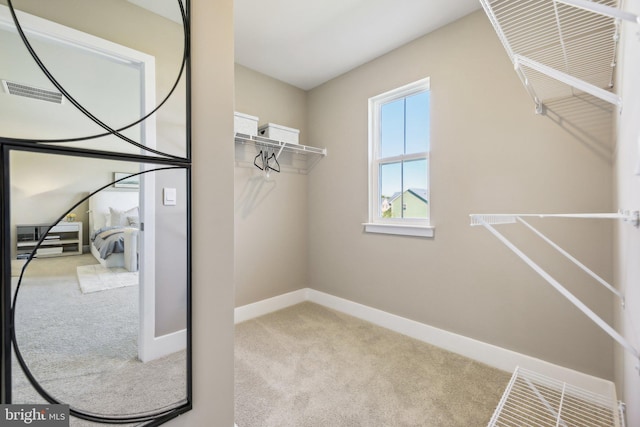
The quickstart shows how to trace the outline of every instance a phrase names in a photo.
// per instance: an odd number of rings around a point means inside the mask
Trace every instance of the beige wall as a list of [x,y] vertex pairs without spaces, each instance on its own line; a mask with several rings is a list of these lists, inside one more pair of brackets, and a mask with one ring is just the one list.
[[[608,212],[611,208],[611,161],[547,117],[535,115],[533,103],[514,72],[506,54],[483,12],[479,11],[323,85],[309,92],[309,143],[327,147],[330,154],[309,174],[309,253],[310,287],[408,318],[604,378],[613,378],[611,340],[484,229],[469,227],[469,213],[534,212]],[[432,79],[431,217],[437,231],[434,239],[365,234],[361,224],[367,221],[367,98],[428,76]],[[539,227],[568,251],[607,279],[612,275],[610,223],[545,220]],[[566,265],[557,254],[521,235],[522,228],[511,227],[502,229],[605,320],[612,321],[612,300],[610,295]]]
[[[616,196],[616,209],[640,210],[640,177],[634,174],[636,167],[640,167],[640,155],[638,118],[640,114],[640,86],[638,80],[640,69],[640,53],[638,49],[637,24],[624,23],[622,29],[622,40],[617,92],[622,95],[623,108],[618,120],[614,191]],[[636,349],[640,349],[640,285],[640,229],[624,223],[619,223],[616,231],[615,260],[615,283],[625,296],[626,305],[624,310],[616,303],[616,328]],[[640,425],[640,376],[638,372],[639,360],[617,345],[615,377],[620,399],[627,404],[627,426]],[[640,15],[640,1],[634,0],[625,3],[625,10]]]
[[187,427],[200,426],[232,427],[234,418],[233,359],[234,258],[233,203],[233,114],[234,97],[233,88],[233,2],[229,0],[193,0],[191,4],[192,68],[193,197],[193,410],[171,421],[166,425]]
[[[308,285],[307,251],[308,198],[307,175],[285,169],[286,156],[281,158],[282,173],[271,172],[269,178],[252,164],[257,152],[255,147],[236,144],[235,189],[235,247],[236,306],[240,306],[303,288]],[[275,123],[300,130],[300,143],[305,144],[308,140],[307,127],[306,92],[287,84],[236,64],[235,71],[235,110],[258,117],[260,124]]]
[[307,121],[307,111],[306,106],[307,92],[288,84],[252,70],[240,65],[235,64],[235,107],[236,111],[258,117],[260,125],[268,123],[274,123],[300,130],[300,144],[308,144]]
[[[187,229],[185,218],[187,217],[187,172],[183,169],[155,172],[156,224],[155,222],[156,250],[157,254],[155,270],[156,276],[156,296],[155,336],[163,336],[186,328],[186,318],[187,296],[186,286],[187,268],[187,255],[186,251]],[[163,188],[176,188],[176,205],[167,205],[163,204]]]

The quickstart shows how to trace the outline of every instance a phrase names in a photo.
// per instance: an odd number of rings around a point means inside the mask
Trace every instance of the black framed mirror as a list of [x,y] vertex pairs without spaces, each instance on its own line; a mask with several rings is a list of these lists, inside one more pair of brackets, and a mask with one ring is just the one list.
[[71,425],[115,424],[157,425],[191,408],[190,224],[191,182],[189,115],[189,4],[180,0],[120,0],[83,2],[81,9],[73,0],[38,1],[0,1],[0,127],[0,142],[2,146],[2,403],[62,403],[70,405]]

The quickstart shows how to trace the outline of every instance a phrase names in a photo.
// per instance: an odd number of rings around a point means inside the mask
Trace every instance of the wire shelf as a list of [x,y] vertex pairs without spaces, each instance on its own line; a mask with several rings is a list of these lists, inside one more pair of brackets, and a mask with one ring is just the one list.
[[624,426],[623,416],[621,412],[622,404],[617,401],[614,396],[605,396],[517,367],[490,421],[488,426],[521,427],[525,426],[540,427],[551,426],[574,427],[619,427]]
[[[582,8],[573,3],[585,3],[580,0],[480,0],[484,9],[506,50],[527,90],[534,100],[540,113],[543,104],[552,100],[583,95],[587,93],[617,105],[621,104],[620,98],[613,93],[616,58],[616,48],[619,37],[619,24],[617,18]],[[617,0],[597,0],[590,3],[609,12],[622,14]]]
[[[253,167],[254,155],[259,151],[265,150],[269,153],[273,153],[281,166],[285,170],[306,174],[312,169],[319,160],[327,155],[327,149],[285,142],[262,137],[235,133],[235,140],[236,145],[244,148],[244,150],[236,150],[236,163]],[[255,150],[246,150],[250,147],[255,147]]]
[[236,133],[235,136],[235,141],[238,143],[247,143],[259,146],[263,146],[278,150],[282,150],[284,152],[289,152],[301,154],[301,153],[308,154],[314,154],[322,156],[326,156],[327,152],[325,148],[320,148],[298,144],[284,142],[270,139],[258,136],[253,136]]

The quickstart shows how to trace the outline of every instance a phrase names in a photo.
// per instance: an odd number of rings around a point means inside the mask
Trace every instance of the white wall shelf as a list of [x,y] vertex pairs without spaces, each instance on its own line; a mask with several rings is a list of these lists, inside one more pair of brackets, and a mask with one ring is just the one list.
[[480,0],[483,7],[526,89],[536,103],[536,112],[545,113],[544,103],[554,100],[577,96],[593,96],[621,108],[622,99],[613,92],[617,45],[619,38],[620,20],[638,22],[638,16],[619,10],[618,0],[587,1],[583,0],[540,0],[522,1]]
[[308,173],[319,160],[327,155],[327,148],[320,148],[274,140],[259,136],[255,136],[236,133],[235,138],[236,145],[244,148],[251,147],[255,148],[249,152],[236,152],[236,162],[246,164],[253,166],[254,157],[261,151],[269,152],[269,155],[274,154],[283,170],[295,171],[304,174]]
[[40,238],[45,234],[44,239],[35,254],[38,257],[47,257],[71,255],[77,255],[82,254],[82,222],[61,222],[51,227],[45,224],[25,225],[16,225],[17,250],[16,253],[18,259],[26,259],[35,248]]

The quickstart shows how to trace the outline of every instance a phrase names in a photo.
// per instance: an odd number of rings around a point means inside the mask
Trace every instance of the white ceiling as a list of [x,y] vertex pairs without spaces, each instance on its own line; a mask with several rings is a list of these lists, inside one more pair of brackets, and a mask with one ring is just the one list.
[[[247,0],[234,0],[235,30],[235,59],[236,63],[306,90],[313,88],[325,82],[438,28],[456,20],[480,8],[479,0]],[[132,3],[147,9],[180,23],[179,11],[173,0],[127,0]]]
[[235,10],[235,59],[237,63],[305,90],[310,89],[474,11],[480,8],[479,0],[321,0],[317,1],[291,0],[234,0]]

